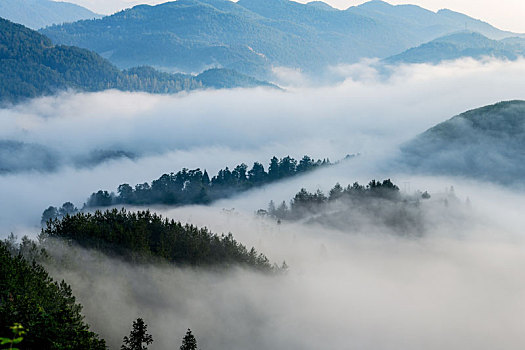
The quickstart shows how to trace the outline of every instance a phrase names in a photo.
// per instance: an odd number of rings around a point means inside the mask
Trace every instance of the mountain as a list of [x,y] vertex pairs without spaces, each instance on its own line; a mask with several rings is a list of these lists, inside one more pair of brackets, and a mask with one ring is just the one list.
[[433,127],[406,144],[402,146],[402,157],[401,161],[411,169],[420,172],[435,174],[465,176],[483,180],[495,181],[504,184],[525,184],[523,176],[525,169],[525,101],[507,101],[465,112]]
[[99,18],[103,16],[98,15],[83,7],[71,3],[46,0],[2,0],[0,3],[0,17],[7,19],[16,23],[22,24],[35,30],[41,28],[55,24],[59,24],[87,19]]
[[202,83],[205,87],[218,89],[229,88],[243,87],[245,88],[263,86],[277,88],[277,86],[267,82],[258,80],[254,78],[229,69],[223,69],[213,68],[205,71],[195,77],[196,80]]
[[345,10],[337,10],[319,1],[303,4],[287,0],[240,0],[236,3],[226,0],[180,0],[155,6],[141,5],[100,19],[88,20],[45,28],[40,31],[57,43],[82,47],[95,51],[121,68],[145,64],[166,69],[193,73],[209,68],[230,68],[245,74],[267,79],[271,74],[272,66],[283,66],[298,68],[306,72],[318,72],[328,65],[355,62],[364,57],[386,58],[447,34],[464,29],[466,22],[482,34],[492,38],[511,37],[512,33],[501,31],[485,23],[451,11],[432,12],[417,6],[407,5],[395,6],[376,0]]
[[[182,74],[173,74],[160,72],[150,67],[137,67],[122,71],[94,52],[76,47],[60,45],[56,46],[45,36],[23,26],[0,18],[0,78],[2,82],[0,89],[0,102],[16,102],[23,99],[52,94],[62,90],[73,89],[83,91],[99,91],[107,89],[117,89],[127,91],[143,91],[153,93],[170,93],[201,88],[272,86],[270,84],[248,77],[236,72],[216,70],[211,72],[205,72],[199,77]],[[19,144],[11,144],[11,147],[20,148]]]
[[503,59],[514,60],[521,56],[525,56],[525,39],[515,37],[502,40],[492,40],[476,32],[460,32],[445,36],[406,51],[400,54],[388,58],[382,61],[389,64],[408,63],[438,63],[445,60],[452,60],[465,57],[471,57],[477,59],[487,56]]
[[437,12],[430,11],[415,5],[392,5],[380,0],[373,0],[355,7],[350,7],[347,11],[369,17],[393,27],[404,26],[420,33],[418,35],[427,35],[436,38],[445,34],[467,29],[471,31],[478,32],[492,39],[497,40],[517,35],[514,33],[500,30],[485,22],[475,19],[463,14],[446,9],[442,9]]

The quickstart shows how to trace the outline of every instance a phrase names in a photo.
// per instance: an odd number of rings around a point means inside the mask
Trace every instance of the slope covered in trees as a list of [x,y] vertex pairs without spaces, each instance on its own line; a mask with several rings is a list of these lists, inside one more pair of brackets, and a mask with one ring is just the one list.
[[230,68],[246,74],[266,79],[274,66],[285,66],[315,72],[329,65],[354,62],[365,57],[385,58],[444,35],[463,29],[466,23],[474,30],[492,38],[508,37],[513,34],[501,31],[485,23],[451,11],[432,12],[416,6],[393,6],[378,0],[344,10],[337,10],[325,4],[302,4],[287,0],[241,0],[235,3],[227,0],[179,0],[154,6],[140,5],[97,20],[82,21],[43,29],[43,33],[59,43],[91,49],[123,68],[145,64],[189,72],[201,71],[210,67]]
[[420,201],[431,198],[427,192],[420,192],[410,195],[400,193],[399,187],[388,179],[381,181],[372,180],[365,187],[356,182],[344,188],[338,183],[330,190],[328,196],[318,189],[315,193],[310,193],[304,188],[299,191],[290,202],[289,207],[285,201],[276,206],[273,201],[268,205],[268,210],[259,210],[258,215],[267,215],[278,220],[299,221],[311,224],[314,223],[342,230],[346,232],[355,232],[372,227],[376,228],[382,226],[400,235],[420,235],[425,231],[423,213],[420,207]]
[[118,187],[116,196],[102,190],[92,194],[86,203],[88,207],[108,206],[118,204],[131,204],[135,205],[156,204],[178,205],[193,204],[206,204],[215,200],[231,196],[239,192],[304,173],[323,166],[327,166],[331,164],[329,160],[315,160],[305,155],[299,162],[288,156],[281,159],[273,157],[266,172],[262,164],[255,162],[250,170],[244,162],[231,170],[227,167],[218,171],[218,173],[210,179],[206,170],[195,169],[191,170],[183,169],[175,174],[164,174],[159,179],[152,181],[151,185],[147,183],[137,184],[134,188],[127,184],[123,184]]
[[[160,178],[149,183],[138,184],[133,187],[128,184],[121,184],[117,190],[117,194],[103,190],[92,193],[85,204],[86,208],[101,207],[124,204],[131,205],[174,205],[207,204],[215,200],[225,198],[250,189],[311,171],[320,167],[332,165],[329,160],[315,160],[305,155],[299,162],[288,156],[281,159],[275,157],[271,159],[267,172],[261,163],[255,162],[250,170],[244,162],[231,170],[227,167],[220,170],[211,180],[206,170],[202,171],[198,168],[191,170],[185,168],[176,173],[164,174]],[[70,202],[66,202],[59,208],[52,206],[43,211],[41,223],[44,224],[49,220],[69,214],[75,214],[79,210]]]
[[520,38],[497,40],[492,40],[478,33],[472,32],[460,32],[436,39],[430,42],[408,50],[400,54],[387,58],[383,62],[393,64],[402,63],[438,63],[445,60],[452,60],[460,58],[469,57],[477,59],[484,57],[492,57],[501,59],[514,60],[525,55],[525,39]]
[[2,83],[0,87],[0,102],[15,102],[22,99],[52,94],[62,90],[71,89],[83,91],[99,91],[107,89],[117,89],[127,91],[143,91],[153,93],[174,93],[184,90],[190,90],[209,87],[242,87],[246,84],[250,87],[271,85],[230,71],[205,73],[202,77],[182,74],[172,74],[160,72],[150,67],[137,67],[122,71],[108,61],[97,54],[88,50],[71,46],[55,45],[46,37],[32,30],[25,27],[0,18],[0,79]]
[[59,349],[106,349],[104,340],[99,339],[97,335],[90,331],[81,314],[82,307],[77,303],[69,285],[64,282],[55,282],[40,264],[28,262],[22,255],[15,252],[12,245],[0,241],[0,336],[5,336],[11,334],[9,327],[16,323],[20,324],[26,329],[22,342],[16,345],[20,349],[40,349],[44,350]]
[[61,219],[50,220],[42,231],[41,239],[58,238],[73,241],[83,247],[93,248],[111,255],[117,255],[138,262],[161,261],[165,260],[173,264],[208,267],[244,266],[264,271],[271,271],[273,267],[265,256],[256,252],[254,248],[250,250],[235,240],[231,234],[219,236],[212,233],[207,229],[165,219],[161,216],[148,211],[128,212],[124,209],[120,210],[114,209],[103,212],[97,210],[94,214],[88,213],[78,213],[74,215],[67,215]]
[[523,151],[525,147],[525,101],[506,101],[465,112],[431,128],[402,146],[402,154],[400,160],[408,169],[419,172],[447,175],[460,175],[482,180],[495,181],[505,185],[524,184],[523,175],[525,171],[525,155]]

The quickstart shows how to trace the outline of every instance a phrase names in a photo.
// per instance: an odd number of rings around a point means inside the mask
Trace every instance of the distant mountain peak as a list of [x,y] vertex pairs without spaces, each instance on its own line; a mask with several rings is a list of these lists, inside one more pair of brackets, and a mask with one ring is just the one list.
[[22,24],[32,29],[37,29],[49,26],[55,24],[59,24],[76,21],[84,19],[90,19],[102,17],[83,7],[72,3],[47,0],[0,0],[0,16],[13,22]]
[[336,11],[338,10],[334,8],[328,4],[322,1],[310,1],[312,2],[308,2],[306,5],[320,9],[325,10],[332,11]]
[[388,9],[389,9],[395,6],[387,2],[380,0],[370,0],[370,1],[363,3],[357,6],[358,8],[377,9],[383,8]]

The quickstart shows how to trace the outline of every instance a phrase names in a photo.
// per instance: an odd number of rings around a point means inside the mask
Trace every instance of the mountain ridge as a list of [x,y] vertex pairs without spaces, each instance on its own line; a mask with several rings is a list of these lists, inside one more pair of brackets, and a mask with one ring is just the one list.
[[525,182],[522,176],[525,170],[525,109],[525,100],[510,100],[470,110],[455,116],[427,130],[402,146],[400,162],[409,169],[417,172],[444,175],[464,176],[481,180],[493,181],[505,185],[517,185],[524,186]]
[[[303,4],[287,0],[260,1],[256,0],[240,0],[236,3],[226,0],[180,0],[152,6],[137,6],[97,20],[88,20],[46,28],[40,31],[57,43],[79,46],[95,51],[121,68],[139,65],[149,65],[169,70],[175,70],[191,73],[213,67],[228,68],[262,79],[270,79],[273,67],[282,66],[299,69],[304,72],[315,73],[332,65],[356,62],[363,58],[377,57],[386,58],[439,37],[465,28],[465,17],[457,18],[448,12],[433,12],[414,5],[402,5],[394,6],[387,3],[375,1],[341,10],[327,7],[319,2]],[[515,34],[502,31],[483,22],[465,16],[471,23],[477,23],[481,34],[496,37],[507,37]]]
[[84,19],[98,18],[103,17],[81,6],[68,2],[45,0],[2,0],[0,3],[0,17],[5,18],[13,22],[25,25],[27,27],[36,30],[51,25],[77,21]]
[[150,67],[143,66],[120,70],[108,61],[92,51],[72,46],[54,45],[49,38],[22,25],[0,18],[0,79],[4,82],[0,87],[0,102],[18,102],[24,99],[52,94],[69,89],[92,92],[113,89],[128,91],[141,91],[153,93],[170,93],[201,88],[223,88],[264,86],[271,87],[276,86],[230,70],[222,71],[217,69],[204,72],[196,76],[184,74],[172,74],[158,71]]
[[500,40],[493,40],[476,32],[460,31],[436,39],[383,60],[383,62],[388,64],[411,63],[429,63],[436,64],[443,61],[469,57],[476,59],[480,59],[484,57],[492,57],[500,59],[515,60],[519,57],[525,56],[525,40],[517,37]]

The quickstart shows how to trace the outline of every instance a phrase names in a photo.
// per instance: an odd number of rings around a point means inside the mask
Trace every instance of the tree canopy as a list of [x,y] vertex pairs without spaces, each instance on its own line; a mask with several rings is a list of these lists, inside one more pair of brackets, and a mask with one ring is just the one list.
[[147,326],[142,318],[139,318],[133,322],[132,329],[129,336],[125,336],[123,340],[123,345],[121,346],[121,350],[148,350],[147,346],[153,343],[153,336],[147,333]]
[[197,342],[195,338],[190,329],[188,329],[182,341],[182,346],[181,344],[180,350],[197,350]]
[[253,248],[249,250],[243,245],[235,240],[232,234],[222,235],[213,234],[206,228],[201,228],[167,219],[149,211],[128,212],[124,209],[120,210],[114,209],[103,212],[98,210],[94,214],[88,213],[79,213],[48,221],[46,228],[42,229],[41,239],[60,238],[72,241],[84,247],[94,248],[110,254],[117,255],[135,261],[167,261],[174,264],[183,265],[217,267],[224,267],[236,265],[252,268],[263,271],[271,271],[273,268],[268,259]]
[[21,324],[26,330],[23,341],[16,345],[21,349],[37,349],[48,350],[68,349],[81,350],[88,349],[99,350],[106,349],[105,342],[94,333],[90,331],[81,313],[82,306],[77,303],[70,287],[65,281],[57,282],[52,279],[42,266],[35,262],[30,262],[24,258],[22,252],[15,249],[7,242],[0,242],[0,336],[11,334],[10,327],[17,323]]

